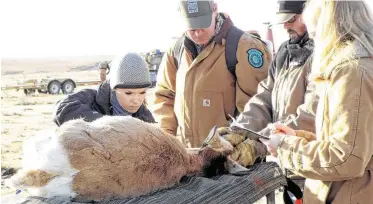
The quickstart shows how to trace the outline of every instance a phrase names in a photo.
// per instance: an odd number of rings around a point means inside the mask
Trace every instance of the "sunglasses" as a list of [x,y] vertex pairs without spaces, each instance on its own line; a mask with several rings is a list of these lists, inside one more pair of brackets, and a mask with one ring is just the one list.
[[296,16],[294,16],[287,21],[284,23],[290,23],[290,24],[295,22],[297,20]]

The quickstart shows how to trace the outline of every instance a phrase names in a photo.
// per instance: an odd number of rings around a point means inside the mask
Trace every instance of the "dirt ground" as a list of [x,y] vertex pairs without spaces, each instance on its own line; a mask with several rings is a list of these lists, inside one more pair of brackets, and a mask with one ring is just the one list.
[[[10,171],[20,168],[22,156],[22,146],[24,141],[28,138],[37,134],[39,131],[52,129],[57,126],[52,121],[52,114],[55,103],[65,96],[63,94],[53,95],[38,93],[26,96],[22,90],[7,90],[5,91],[1,91],[1,163],[2,175],[4,171]],[[43,74],[37,73],[25,75],[21,74],[17,74],[1,76],[1,85],[12,85],[25,79],[35,78],[56,77],[69,77],[76,81],[91,80],[98,80],[98,71],[79,71],[81,72],[45,73]],[[1,197],[2,196],[15,192],[3,185],[6,177],[2,177],[1,188]],[[76,87],[76,91],[89,87]]]
[[[21,165],[22,153],[22,145],[25,140],[37,134],[39,131],[51,129],[55,128],[56,126],[52,121],[52,113],[56,102],[65,96],[61,95],[35,94],[26,96],[21,90],[19,91],[8,91],[1,93],[1,167],[3,171],[10,168],[18,169]],[[87,72],[70,72],[57,74],[62,77],[68,76],[74,78],[74,80],[80,80],[83,78],[87,80],[97,80],[97,72],[93,71]],[[15,195],[15,190],[6,187],[3,182],[5,177],[2,178],[1,193],[1,197],[2,203],[16,203],[14,195]],[[6,83],[8,84],[22,77],[21,75],[7,75],[1,77],[2,81],[1,84]],[[281,203],[281,195],[277,192],[276,199],[277,203]],[[150,91],[147,97],[147,102],[151,101],[152,92]],[[264,198],[256,203],[266,203]],[[77,87],[77,90],[90,87]],[[22,196],[27,196],[27,192],[22,194]],[[23,197],[16,197],[17,199],[21,199]],[[35,74],[34,78],[39,75]]]

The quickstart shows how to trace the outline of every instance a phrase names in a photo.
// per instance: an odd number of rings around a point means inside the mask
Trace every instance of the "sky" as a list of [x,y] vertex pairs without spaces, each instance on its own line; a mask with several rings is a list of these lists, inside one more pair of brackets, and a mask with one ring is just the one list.
[[[2,22],[1,45],[1,58],[22,58],[90,55],[109,55],[129,51],[146,51],[157,48],[162,49],[168,48],[172,42],[172,37],[180,36],[182,32],[181,18],[177,10],[177,0],[135,0],[131,1],[119,0],[104,0],[100,1],[90,0],[8,0],[1,3],[0,13]],[[262,22],[269,21],[269,15],[275,13],[276,0],[217,0],[218,10],[229,14],[236,25],[243,29],[252,29],[265,27]],[[270,3],[271,8],[267,8]]]
[[[131,51],[145,52],[154,49],[166,49],[172,44],[172,37],[179,36],[183,33],[181,19],[177,9],[177,0],[47,0],[6,0],[1,2],[0,10],[1,26],[1,58],[24,58],[92,55],[111,55]],[[261,32],[266,28],[262,23],[272,20],[276,12],[277,0],[216,0],[219,11],[229,13],[235,25],[244,30],[251,30],[255,29]],[[286,40],[287,36],[284,30],[275,28],[275,45],[278,38]]]

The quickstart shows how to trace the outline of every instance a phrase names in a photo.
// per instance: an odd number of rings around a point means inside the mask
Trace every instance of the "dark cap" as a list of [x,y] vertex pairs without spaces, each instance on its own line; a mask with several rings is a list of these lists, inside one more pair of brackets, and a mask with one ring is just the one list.
[[297,14],[302,14],[304,6],[306,1],[278,1],[278,8],[275,22],[272,24],[281,24],[286,22],[296,15]]
[[185,20],[186,26],[190,29],[202,29],[207,28],[211,25],[212,21],[213,9],[214,3],[213,1],[193,0],[184,0],[179,2],[179,8],[182,15]]

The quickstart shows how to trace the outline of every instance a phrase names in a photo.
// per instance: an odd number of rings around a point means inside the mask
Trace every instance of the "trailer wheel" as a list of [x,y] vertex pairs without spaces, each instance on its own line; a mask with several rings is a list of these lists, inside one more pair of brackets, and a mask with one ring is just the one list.
[[62,90],[64,94],[68,94],[72,93],[75,87],[75,83],[71,80],[67,80],[63,82],[62,86]]
[[61,86],[60,82],[56,81],[53,81],[49,83],[48,88],[48,93],[51,94],[59,94],[61,87]]

